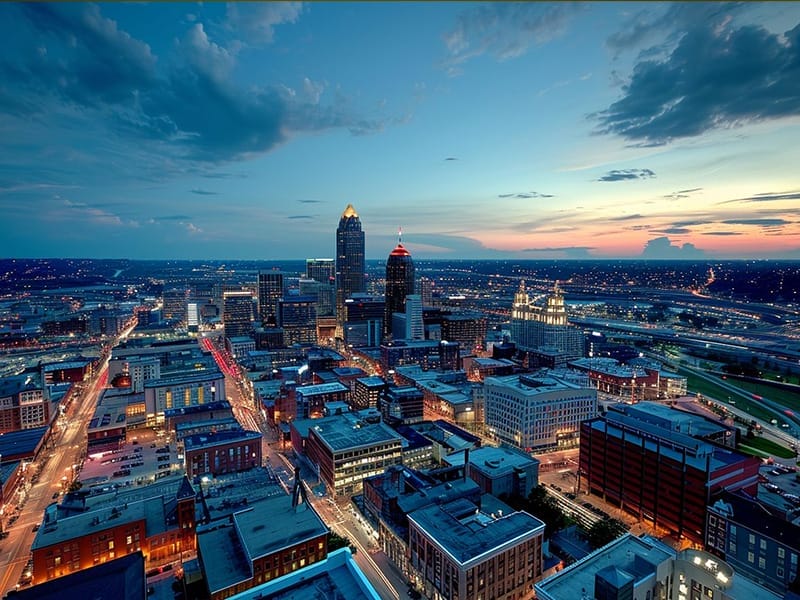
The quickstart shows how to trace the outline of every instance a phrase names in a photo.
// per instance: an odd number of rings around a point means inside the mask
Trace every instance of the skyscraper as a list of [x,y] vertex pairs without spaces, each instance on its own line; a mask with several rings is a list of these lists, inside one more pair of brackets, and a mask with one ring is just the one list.
[[392,314],[405,312],[406,296],[414,294],[415,281],[414,274],[414,265],[409,251],[399,242],[387,259],[385,299],[386,299],[384,326],[385,335],[391,332]]
[[307,280],[312,280],[317,283],[314,287],[306,282],[306,292],[303,288],[303,281],[301,278],[300,287],[300,294],[305,295],[312,292],[317,298],[317,316],[329,316],[335,314],[335,273],[336,271],[334,259],[328,258],[306,259],[306,276]]
[[345,317],[344,303],[346,299],[352,297],[353,293],[365,292],[365,238],[359,217],[352,205],[348,204],[340,219],[336,234],[336,302],[338,330],[337,337],[341,337],[341,327]]
[[267,271],[258,273],[258,315],[262,325],[275,326],[276,320],[278,302],[283,296],[283,290],[284,280],[283,273],[279,271]]
[[231,291],[223,293],[223,320],[225,336],[229,338],[233,337],[249,335],[253,329],[252,324],[253,302],[251,293],[246,291]]

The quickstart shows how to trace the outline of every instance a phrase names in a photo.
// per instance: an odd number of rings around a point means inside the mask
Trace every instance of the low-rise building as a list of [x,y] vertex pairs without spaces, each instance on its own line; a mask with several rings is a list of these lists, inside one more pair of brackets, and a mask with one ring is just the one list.
[[329,402],[340,401],[349,402],[350,398],[350,388],[337,381],[315,385],[300,386],[295,389],[297,407],[296,416],[301,419],[317,417],[322,415],[325,404]]
[[33,560],[33,583],[39,583],[86,569],[115,558],[141,551],[148,565],[157,564],[180,557],[182,552],[194,550],[195,544],[195,491],[186,477],[174,497],[157,496],[81,512],[64,517],[58,517],[58,507],[52,504],[45,512],[44,520],[36,535],[31,549]]
[[238,429],[190,435],[184,438],[184,462],[186,474],[190,477],[201,476],[205,474],[217,475],[249,469],[262,464],[262,433]]
[[732,567],[709,553],[689,548],[679,552],[650,536],[636,537],[628,533],[535,585],[537,600],[560,600],[628,598],[632,600],[706,600],[779,600],[779,596],[735,573]]
[[543,573],[542,542],[545,524],[526,512],[498,509],[494,512],[483,512],[473,503],[463,498],[447,503],[433,504],[409,514],[409,563],[416,583],[427,597],[436,599],[453,598],[472,600],[487,598],[506,600],[531,597],[531,588]]
[[233,596],[254,587],[302,569],[326,558],[328,529],[307,501],[297,505],[288,494],[262,500],[235,513],[227,520],[214,522],[198,528],[197,535],[198,553],[210,600],[219,600]]
[[[779,594],[783,594],[790,590],[800,593],[800,580],[798,576],[798,558],[800,554],[800,521],[795,510],[787,514],[754,497],[741,493],[731,493],[723,491],[712,505],[708,506],[705,546],[708,551],[723,559],[738,572]],[[800,505],[800,498],[795,497],[796,501],[786,500],[791,504]]]
[[41,382],[41,377],[39,373],[30,372],[8,377],[0,378],[0,433],[31,429],[47,425],[51,418],[51,406]]
[[346,413],[321,419],[291,422],[293,439],[301,437],[303,430],[307,432],[304,446],[305,454],[318,471],[319,476],[332,496],[338,497],[355,495],[361,493],[363,479],[381,473],[389,466],[400,464],[402,455],[402,437],[383,423],[370,423],[359,419],[356,413]]
[[529,375],[512,375],[504,377],[491,377],[484,380],[485,395],[486,426],[490,433],[500,440],[525,450],[575,446],[579,439],[581,422],[597,415],[597,391],[548,375],[539,376]]
[[498,447],[484,446],[473,450],[451,454],[444,459],[451,465],[462,465],[467,461],[467,475],[479,485],[482,493],[488,493],[494,496],[518,496],[526,499],[538,484],[538,474],[540,461],[523,452],[507,447]]

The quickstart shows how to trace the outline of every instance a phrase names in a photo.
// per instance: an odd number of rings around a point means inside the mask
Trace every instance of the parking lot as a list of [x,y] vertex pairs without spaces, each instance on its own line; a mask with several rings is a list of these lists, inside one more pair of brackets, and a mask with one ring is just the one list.
[[114,485],[118,487],[148,483],[183,469],[182,461],[178,456],[176,446],[165,433],[144,428],[128,432],[127,441],[117,449],[92,454],[87,457],[80,475],[80,480],[84,486],[99,487]]

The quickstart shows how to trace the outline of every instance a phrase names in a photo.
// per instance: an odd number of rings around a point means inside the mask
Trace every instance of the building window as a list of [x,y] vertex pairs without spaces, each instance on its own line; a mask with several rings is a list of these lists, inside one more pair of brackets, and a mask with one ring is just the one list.
[[759,560],[759,569],[764,570],[766,566],[765,559],[762,557],[760,557]]
[[753,563],[754,563],[754,553],[752,552],[748,552],[748,559],[747,557],[748,562]]

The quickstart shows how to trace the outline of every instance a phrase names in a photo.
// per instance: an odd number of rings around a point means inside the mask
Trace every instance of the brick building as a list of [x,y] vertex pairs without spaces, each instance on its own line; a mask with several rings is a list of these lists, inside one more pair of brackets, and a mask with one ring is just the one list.
[[206,474],[217,475],[245,470],[262,464],[262,433],[238,429],[190,435],[184,438],[184,461],[186,473],[190,478]]

